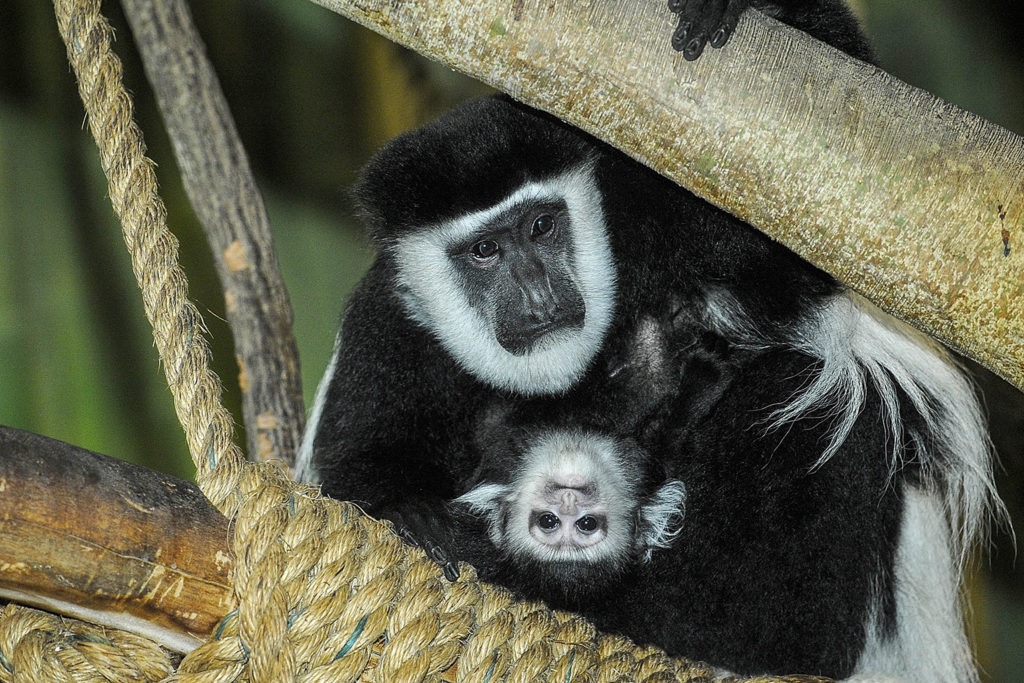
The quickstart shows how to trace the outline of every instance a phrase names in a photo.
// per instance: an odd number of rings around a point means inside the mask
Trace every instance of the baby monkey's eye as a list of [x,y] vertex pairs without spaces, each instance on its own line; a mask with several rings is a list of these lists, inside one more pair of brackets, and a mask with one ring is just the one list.
[[550,532],[558,528],[560,521],[558,516],[550,512],[546,512],[537,517],[537,525],[541,530]]
[[585,534],[591,534],[598,530],[600,525],[598,521],[594,516],[587,515],[580,518],[576,521],[575,525],[579,531]]

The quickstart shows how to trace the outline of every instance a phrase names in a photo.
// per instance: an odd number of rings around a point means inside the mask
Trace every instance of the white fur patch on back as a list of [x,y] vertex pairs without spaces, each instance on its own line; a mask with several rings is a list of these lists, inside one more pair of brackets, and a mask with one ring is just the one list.
[[964,629],[960,606],[959,571],[951,551],[951,538],[943,514],[943,503],[939,495],[907,486],[901,528],[895,560],[896,629],[890,637],[883,634],[877,606],[866,629],[867,641],[850,681],[878,681],[897,680],[909,683],[974,683],[979,679]]
[[321,484],[321,479],[313,462],[313,446],[325,405],[329,387],[334,376],[340,349],[340,332],[336,337],[331,357],[324,373],[319,382],[293,469],[293,475],[297,481],[313,484]]
[[703,309],[703,319],[713,329],[737,344],[745,348],[764,348],[768,345],[759,331],[746,313],[742,306],[728,290],[720,288],[714,288],[705,293]]
[[[816,466],[820,466],[836,455],[864,408],[870,387],[881,400],[881,419],[890,436],[886,454],[895,477],[909,453],[919,461],[922,480],[919,488],[907,480],[904,487],[906,497],[894,567],[896,633],[884,634],[878,606],[865,625],[867,640],[852,681],[889,681],[973,683],[978,679],[964,632],[960,587],[971,547],[983,534],[992,517],[1006,515],[994,488],[991,446],[980,404],[967,377],[940,345],[851,292],[844,292],[817,311],[798,330],[792,339],[772,342],[748,328],[742,311],[708,310],[708,317],[727,330],[742,335],[741,344],[788,344],[818,360],[806,386],[770,417],[776,429],[815,411],[831,415],[833,428]],[[904,424],[901,417],[909,411],[920,416],[920,424]]]
[[[411,316],[434,334],[449,353],[468,372],[489,385],[527,395],[559,393],[567,389],[581,376],[600,348],[613,316],[616,291],[616,274],[593,167],[587,164],[545,181],[527,183],[497,205],[405,236],[393,248],[406,305]],[[471,307],[447,254],[451,246],[477,233],[489,221],[521,203],[537,200],[563,200],[567,204],[575,256],[574,276],[586,308],[583,329],[552,334],[531,352],[518,357],[501,347],[487,321]]]

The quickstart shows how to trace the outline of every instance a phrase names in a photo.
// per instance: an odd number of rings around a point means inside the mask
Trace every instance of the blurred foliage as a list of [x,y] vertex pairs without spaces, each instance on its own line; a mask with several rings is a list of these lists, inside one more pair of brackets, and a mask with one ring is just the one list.
[[[192,471],[113,214],[106,200],[106,189],[48,3],[35,0],[0,1],[0,423],[30,430],[189,478]],[[281,263],[293,303],[307,402],[311,399],[330,352],[343,300],[372,257],[355,218],[347,189],[369,155],[384,140],[485,89],[478,84],[402,50],[323,9],[303,0],[223,0],[192,7],[268,203]],[[854,3],[876,45],[879,62],[893,74],[1017,132],[1024,133],[1024,45],[1015,34],[1024,23],[1024,6],[1010,0],[859,0]],[[118,5],[107,1],[103,7],[117,31],[118,49],[158,173],[171,224],[182,243],[182,259],[211,335],[217,372],[225,382],[225,402],[238,414],[239,397],[230,334],[223,320],[223,300],[207,248],[181,188],[174,160]],[[983,664],[991,681],[1024,681],[1024,582],[1009,534],[999,532],[974,590],[976,635]],[[1020,527],[1024,518],[1024,404],[1020,393],[982,371],[981,375],[1004,468],[998,485]]]

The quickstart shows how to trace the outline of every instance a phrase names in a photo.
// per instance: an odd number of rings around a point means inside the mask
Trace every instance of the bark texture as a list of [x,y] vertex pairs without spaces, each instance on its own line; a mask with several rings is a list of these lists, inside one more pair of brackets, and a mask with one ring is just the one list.
[[45,437],[0,426],[0,597],[143,635],[176,652],[187,652],[212,636],[217,625],[232,606],[228,522],[192,483]]

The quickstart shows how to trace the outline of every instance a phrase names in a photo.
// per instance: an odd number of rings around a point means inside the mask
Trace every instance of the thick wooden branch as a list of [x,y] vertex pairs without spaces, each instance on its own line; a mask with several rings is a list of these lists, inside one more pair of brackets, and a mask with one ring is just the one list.
[[748,11],[729,45],[689,64],[669,48],[672,19],[663,2],[504,0],[314,0],[319,3],[413,49],[594,133],[712,202],[749,221],[888,310],[990,368],[1024,389],[1024,139],[757,13]]
[[209,240],[224,292],[227,317],[233,332],[242,393],[249,457],[259,461],[278,459],[292,464],[303,431],[304,413],[297,347],[292,332],[292,311],[274,251],[269,219],[227,104],[184,0],[124,0],[123,6],[173,146],[186,191]]
[[232,609],[228,523],[194,484],[28,432],[0,426],[0,597],[149,637],[174,652],[188,652],[212,635],[220,620]]

